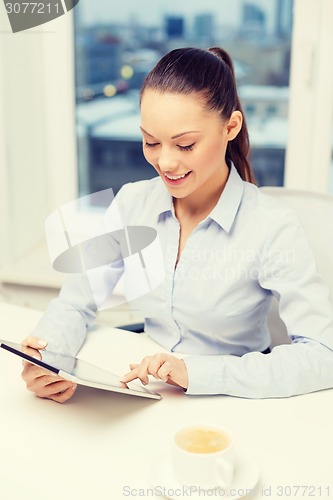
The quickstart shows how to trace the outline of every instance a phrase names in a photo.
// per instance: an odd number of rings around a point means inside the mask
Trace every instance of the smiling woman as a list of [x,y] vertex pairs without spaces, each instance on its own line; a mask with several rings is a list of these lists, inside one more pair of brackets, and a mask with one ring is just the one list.
[[[159,260],[156,252],[150,253],[145,273],[153,279],[157,263],[162,269],[162,280],[148,292],[144,290],[134,304],[141,308],[145,318],[145,332],[170,353],[156,353],[130,365],[130,371],[121,379],[125,384],[138,377],[146,386],[150,375],[163,382],[177,386],[188,394],[227,394],[253,398],[289,396],[333,387],[333,312],[327,288],[317,271],[314,258],[299,222],[291,211],[260,191],[255,184],[248,159],[249,145],[246,126],[237,93],[232,63],[228,54],[219,47],[207,50],[187,48],[173,50],[163,58],[147,76],[141,91],[141,126],[144,155],[159,175],[154,179],[127,184],[120,190],[106,215],[109,228],[113,224],[111,214],[118,209],[124,226],[149,226],[157,232],[162,251]],[[129,261],[124,241],[113,241],[123,258],[114,263],[89,271],[97,293],[93,296],[86,275],[66,284],[37,327],[35,335],[66,351],[77,351],[85,340],[87,326],[91,325],[105,297],[110,296],[119,277],[124,273],[130,299],[133,285],[140,289],[140,274],[137,260]],[[63,402],[74,394],[60,379],[52,383],[31,365],[26,365],[23,374],[29,388],[41,396]],[[280,314],[287,328],[291,344],[276,347],[271,351],[267,318],[273,296],[279,299]],[[38,349],[38,338],[30,337],[24,344]]]

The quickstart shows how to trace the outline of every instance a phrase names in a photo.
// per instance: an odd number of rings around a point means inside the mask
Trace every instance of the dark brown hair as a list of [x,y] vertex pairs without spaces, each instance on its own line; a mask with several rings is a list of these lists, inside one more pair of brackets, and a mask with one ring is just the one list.
[[[181,48],[173,50],[164,56],[150,72],[147,76],[141,89],[141,99],[145,90],[149,88],[162,92],[181,93],[185,94],[196,93],[200,94],[204,97],[207,108],[218,111],[223,120],[229,120],[233,111],[238,110],[243,114],[236,87],[233,63],[228,53],[220,48],[215,47],[206,50],[195,48]],[[246,123],[243,115],[243,122],[241,130],[235,138],[228,143],[226,157],[233,162],[242,179],[250,182],[255,183],[254,175],[249,160],[249,141]]]

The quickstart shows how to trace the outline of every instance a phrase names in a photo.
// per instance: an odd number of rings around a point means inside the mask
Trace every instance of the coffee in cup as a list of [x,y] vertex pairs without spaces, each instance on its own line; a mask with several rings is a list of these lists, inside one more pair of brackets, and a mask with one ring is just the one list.
[[224,489],[228,488],[231,484],[233,476],[234,462],[234,450],[233,439],[230,431],[221,426],[213,424],[194,424],[183,428],[177,431],[174,437],[172,455],[174,472],[176,477],[179,482],[187,486],[193,486],[208,489],[219,487]]
[[222,431],[207,427],[198,426],[196,427],[183,429],[176,434],[175,439],[176,444],[181,448],[186,451],[194,453],[214,453],[223,450],[229,446],[231,442],[229,436]]

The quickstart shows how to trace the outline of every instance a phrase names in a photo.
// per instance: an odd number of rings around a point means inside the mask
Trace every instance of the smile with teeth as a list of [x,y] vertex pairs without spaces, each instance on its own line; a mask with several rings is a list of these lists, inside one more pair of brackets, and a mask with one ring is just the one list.
[[176,180],[181,179],[183,178],[191,172],[192,171],[189,171],[184,174],[176,176],[172,176],[165,173],[164,172],[164,176],[171,180]]

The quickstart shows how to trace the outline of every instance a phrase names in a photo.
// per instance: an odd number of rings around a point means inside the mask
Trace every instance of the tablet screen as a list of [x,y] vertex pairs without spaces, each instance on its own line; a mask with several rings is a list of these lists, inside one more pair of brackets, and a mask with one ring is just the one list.
[[27,354],[28,349],[20,344],[1,340],[0,345],[2,348],[27,360],[35,365],[40,366],[57,374],[65,379],[70,380],[79,384],[115,392],[139,396],[155,399],[161,399],[160,395],[138,384],[132,382],[128,384],[122,383],[117,375],[75,357],[70,356],[45,350],[39,351],[41,355],[42,359],[38,360]]

